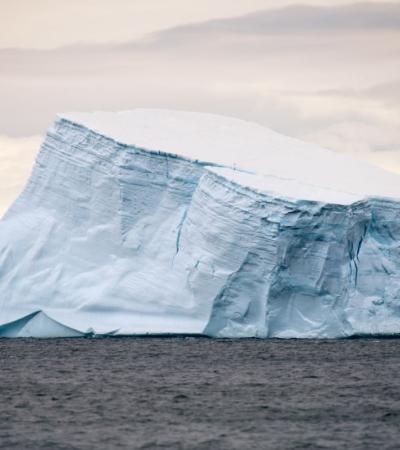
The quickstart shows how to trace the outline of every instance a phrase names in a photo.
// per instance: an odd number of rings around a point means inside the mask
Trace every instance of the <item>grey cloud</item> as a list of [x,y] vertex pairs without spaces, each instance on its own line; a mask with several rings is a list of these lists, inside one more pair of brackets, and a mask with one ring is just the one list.
[[[338,89],[332,89],[316,90],[307,94],[311,97],[345,97],[349,98],[372,99],[382,102],[388,105],[394,105],[398,107],[400,102],[400,79],[393,81],[375,84],[363,89],[346,88]],[[285,94],[298,95],[305,95],[304,91],[295,91],[286,91]]]
[[400,103],[400,79],[392,82],[378,84],[371,87],[361,93],[366,96],[373,98],[381,99],[382,100],[389,105],[394,105],[398,106]]
[[207,33],[228,33],[254,35],[284,33],[307,33],[341,31],[386,30],[400,31],[400,4],[390,3],[357,3],[349,5],[326,7],[299,5],[295,5],[273,10],[260,11],[235,18],[212,20],[205,22],[172,28],[153,35],[153,41],[166,40],[182,37],[186,35],[203,35]]

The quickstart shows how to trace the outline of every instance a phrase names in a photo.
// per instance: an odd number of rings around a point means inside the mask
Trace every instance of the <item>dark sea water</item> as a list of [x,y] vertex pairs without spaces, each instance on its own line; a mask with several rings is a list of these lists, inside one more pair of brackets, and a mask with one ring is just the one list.
[[0,340],[0,449],[197,449],[274,449],[400,449],[400,340],[390,339],[319,341],[287,340],[216,340],[197,338],[115,338],[111,339],[22,340]]

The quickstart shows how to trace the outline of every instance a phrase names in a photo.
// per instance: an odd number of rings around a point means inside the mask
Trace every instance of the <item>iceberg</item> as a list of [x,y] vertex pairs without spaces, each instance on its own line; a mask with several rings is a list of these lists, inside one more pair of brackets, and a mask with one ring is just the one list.
[[0,222],[0,337],[65,337],[104,335],[189,334],[217,337],[339,338],[359,335],[400,334],[400,177],[350,157],[287,137],[253,123],[215,115],[176,111],[139,109],[125,112],[70,113],[59,115],[47,134],[26,187]]

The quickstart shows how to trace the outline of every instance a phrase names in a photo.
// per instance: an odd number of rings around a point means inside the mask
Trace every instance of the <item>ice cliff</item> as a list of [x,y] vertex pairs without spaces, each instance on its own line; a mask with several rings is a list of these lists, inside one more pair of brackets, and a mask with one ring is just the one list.
[[27,186],[0,223],[0,336],[27,336],[44,337],[104,334],[188,333],[222,337],[341,337],[360,335],[400,333],[400,200],[400,177],[348,157],[280,135],[256,124],[212,115],[160,110],[136,110],[122,113],[75,113],[60,115],[48,132]]

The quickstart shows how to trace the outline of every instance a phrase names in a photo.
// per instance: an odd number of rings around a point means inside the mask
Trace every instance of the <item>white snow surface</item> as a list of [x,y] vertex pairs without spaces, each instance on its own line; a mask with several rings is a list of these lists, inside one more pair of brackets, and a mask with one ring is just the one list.
[[49,130],[26,188],[0,223],[0,337],[39,337],[134,334],[202,334],[215,337],[306,337],[323,338],[400,333],[400,201],[400,177],[348,157],[280,135],[259,125],[214,115],[160,110],[135,110],[127,112],[72,113],[60,115]]
[[62,114],[60,116],[121,142],[138,148],[175,154],[190,159],[238,169],[267,176],[254,178],[248,177],[227,171],[222,171],[223,175],[263,191],[282,192],[294,198],[303,198],[347,204],[364,197],[375,196],[400,198],[400,189],[399,176],[344,154],[340,154],[303,141],[282,135],[258,124],[238,119],[211,114],[155,109],[137,109],[132,111],[87,113],[81,112]]

